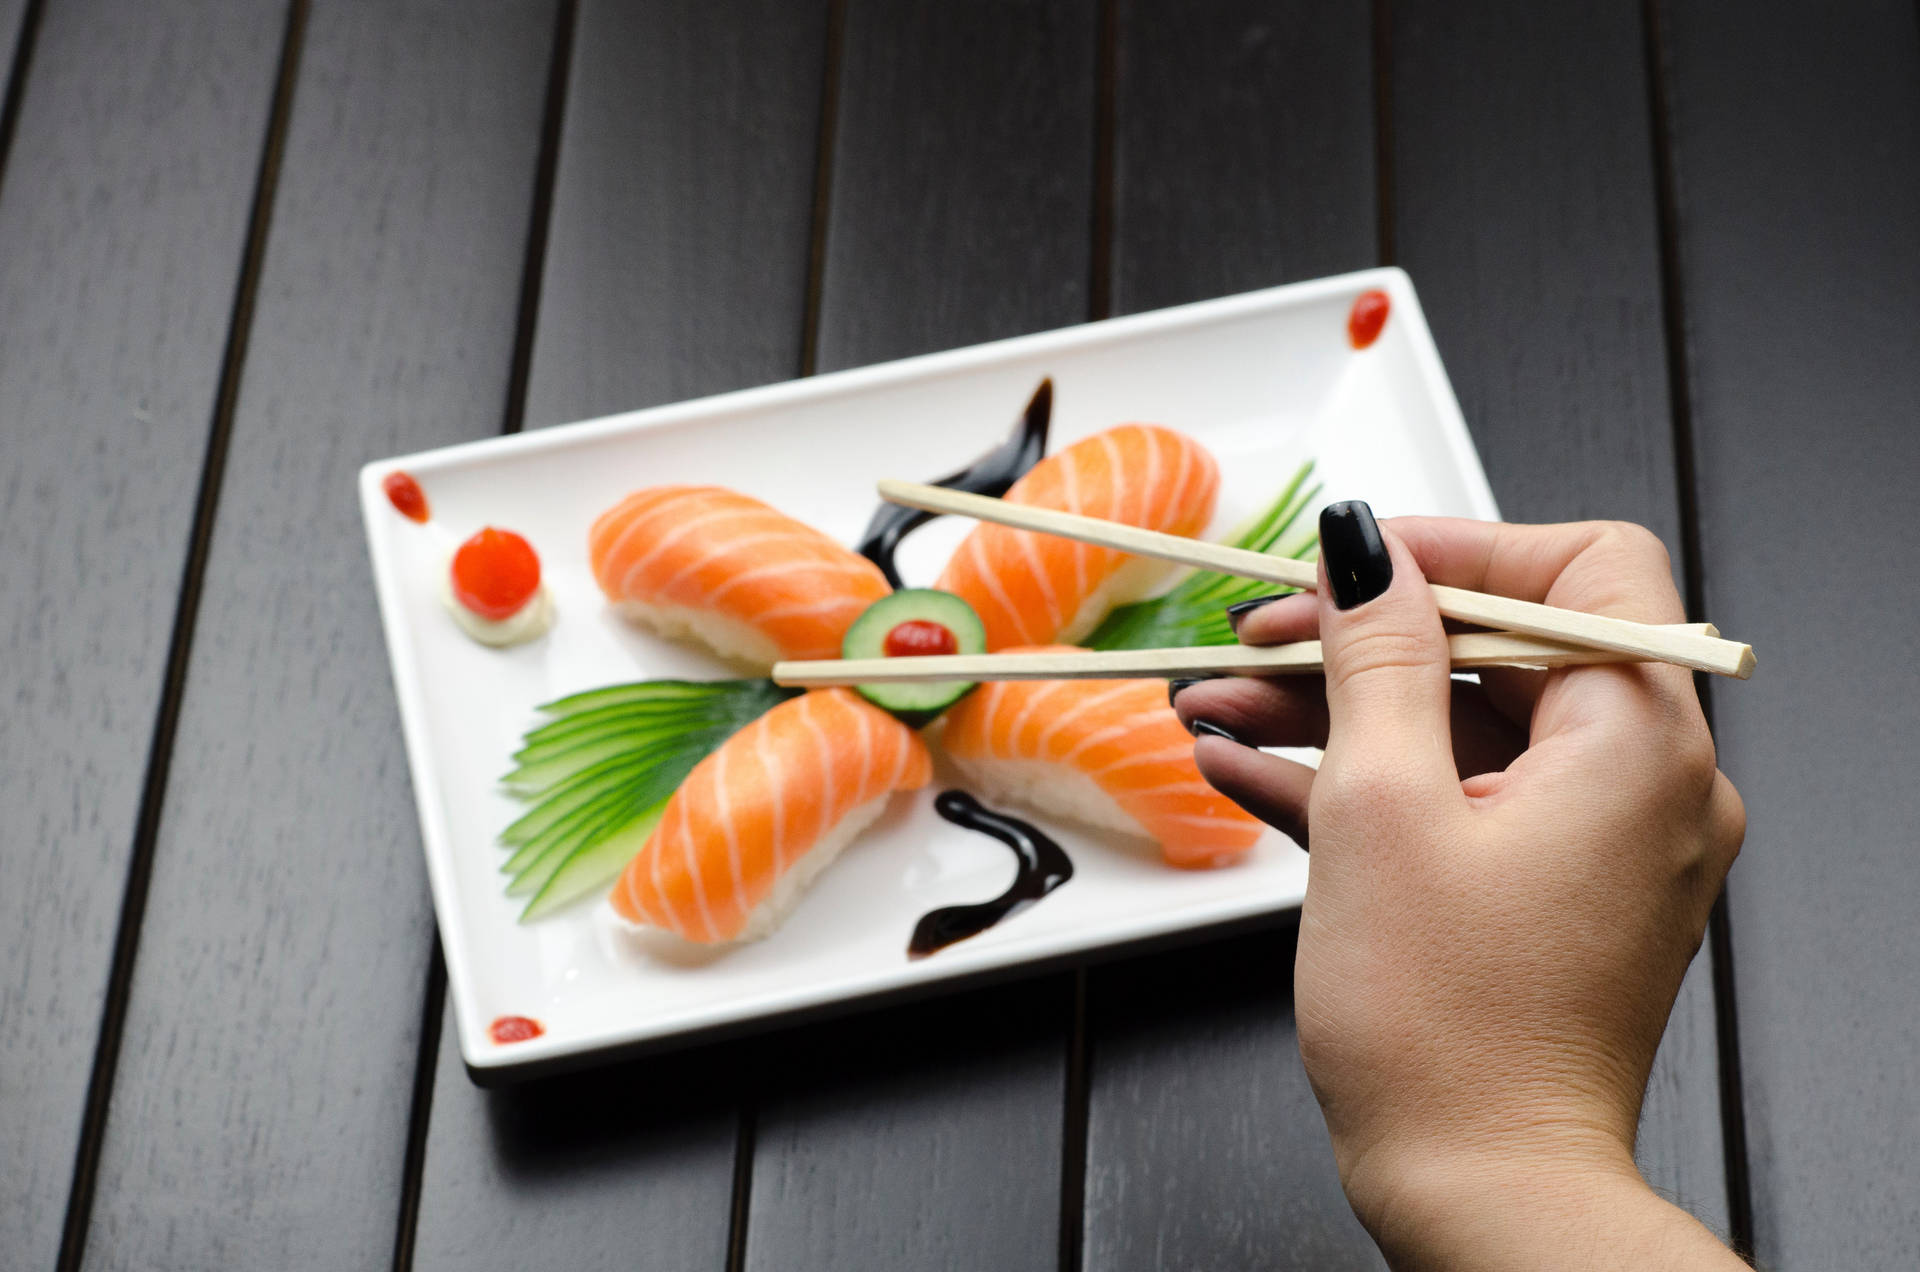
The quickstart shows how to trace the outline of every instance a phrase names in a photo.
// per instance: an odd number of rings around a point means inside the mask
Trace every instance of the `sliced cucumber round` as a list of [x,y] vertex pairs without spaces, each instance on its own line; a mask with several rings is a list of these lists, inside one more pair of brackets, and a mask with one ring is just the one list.
[[[843,640],[842,658],[853,659],[930,654],[977,654],[986,652],[986,636],[982,622],[968,603],[957,595],[936,589],[901,589],[872,603],[849,628]],[[858,693],[915,729],[930,722],[976,687],[972,681],[943,681],[939,682],[862,684],[855,686]]]

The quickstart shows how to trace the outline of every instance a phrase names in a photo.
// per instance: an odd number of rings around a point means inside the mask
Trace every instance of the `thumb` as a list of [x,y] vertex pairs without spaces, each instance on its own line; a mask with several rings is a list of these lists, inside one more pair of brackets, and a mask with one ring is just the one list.
[[1322,773],[1364,774],[1437,792],[1449,787],[1457,797],[1459,788],[1450,739],[1450,665],[1445,633],[1430,589],[1412,553],[1398,537],[1382,530],[1366,502],[1350,501],[1329,505],[1320,515],[1320,633],[1323,645],[1329,737]]

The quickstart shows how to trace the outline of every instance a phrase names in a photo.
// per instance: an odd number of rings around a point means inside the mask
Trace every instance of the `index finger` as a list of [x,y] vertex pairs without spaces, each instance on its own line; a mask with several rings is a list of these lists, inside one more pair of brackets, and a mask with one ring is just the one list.
[[[1431,582],[1640,622],[1664,624],[1685,622],[1685,609],[1674,581],[1670,554],[1657,536],[1642,527],[1622,522],[1588,522],[1553,525],[1522,525],[1443,518],[1408,517],[1390,522]],[[1600,718],[1610,722],[1691,719],[1700,714],[1690,672],[1666,664],[1614,664],[1550,672],[1531,725],[1533,741]]]
[[1632,523],[1599,521],[1548,525],[1523,525],[1448,518],[1402,517],[1388,522],[1412,551],[1430,582],[1636,621],[1663,624],[1685,622],[1685,610],[1673,579],[1670,555],[1658,536]]

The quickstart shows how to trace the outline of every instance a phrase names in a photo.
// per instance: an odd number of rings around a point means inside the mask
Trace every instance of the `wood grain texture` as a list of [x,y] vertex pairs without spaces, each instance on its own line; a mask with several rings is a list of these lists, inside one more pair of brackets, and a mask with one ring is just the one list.
[[[1082,1265],[1091,1272],[1179,1267],[1376,1268],[1383,1264],[1340,1192],[1324,1127],[1298,1058],[1290,994],[1295,930],[1281,929],[1090,971],[1088,1108]],[[1120,6],[1116,95],[1114,296],[1124,310],[1148,308],[1374,264],[1376,250],[1371,33],[1366,5],[1237,2],[1178,6],[1130,3]]]
[[[1658,214],[1645,36],[1635,5],[1596,1],[1542,6],[1519,0],[1464,6],[1432,0],[1397,0],[1392,9],[1393,178],[1399,260],[1413,278],[1504,515],[1525,523],[1607,518],[1640,522],[1656,531],[1679,561],[1680,516],[1661,293]],[[1639,1156],[1648,1179],[1723,1234],[1728,1228],[1710,957],[1703,949],[1686,980],[1662,1046],[1644,1111]],[[1757,634],[1722,614],[1722,629],[1758,642]]]
[[826,249],[818,361],[821,370],[837,369],[1071,324],[1087,318],[1092,203],[1096,25],[1093,0],[1000,0],[958,5],[921,0],[849,0]]
[[1774,672],[1714,694],[1723,765],[1747,799],[1749,836],[1729,886],[1758,1266],[1776,1269],[1910,1268],[1920,1264],[1920,1090],[1911,1079],[1920,1037],[1920,931],[1911,914],[1919,886],[1919,672],[1909,654],[1917,609],[1910,549],[1920,538],[1920,431],[1914,427],[1920,370],[1910,352],[1920,324],[1920,31],[1912,3],[1861,1],[1817,7],[1787,3],[1662,5],[1706,602],[1761,645]]
[[[0,648],[0,863],[10,883],[0,891],[0,1136],[6,1184],[0,1191],[0,1247],[22,1266],[51,1267],[56,1257],[146,769],[285,17],[281,6],[196,0],[138,5],[76,0],[46,10],[0,197]],[[20,13],[13,5],[2,37],[10,46]]]
[[431,927],[413,807],[361,533],[353,479],[366,460],[475,436],[497,426],[507,378],[553,11],[547,0],[320,0],[311,11],[202,598],[86,1254],[91,1267],[369,1267],[391,1258]]
[[1346,1203],[1320,1113],[1299,1058],[1292,1000],[1292,963],[1298,919],[1290,916],[1281,928],[1099,969],[1092,974],[1088,1024],[1093,1046],[1086,1189],[1086,1269],[1176,1268],[1379,1269],[1386,1265]]
[[[1095,26],[1092,3],[901,4],[854,0],[847,12],[818,343],[821,370],[1069,324],[1086,317],[1092,189]],[[1054,977],[918,1007],[889,1009],[854,1018],[793,1048],[804,1062],[759,1105],[745,1251],[749,1269],[1054,1268],[1057,1259],[1071,978]]]
[[593,1271],[720,1269],[726,1264],[737,1109],[754,1076],[743,1043],[707,1047],[489,1092],[473,1086],[464,1070],[451,1016],[443,1027],[412,1268],[523,1270],[546,1265]]
[[1365,3],[1305,4],[1297,0],[1207,0],[1174,6],[1147,0],[1118,0],[1113,297],[1116,312],[1135,312],[1376,265],[1377,244],[1370,16]]
[[[770,0],[593,3],[578,12],[526,405],[528,424],[549,424],[790,377],[799,372],[827,17],[825,4]],[[626,1063],[597,1074],[484,1093],[465,1078],[450,1015],[445,1026],[422,1178],[414,1268],[523,1270],[557,1261],[584,1268],[716,1269],[726,1258],[739,1108],[750,1099],[754,1071],[731,1046]]]
[[526,411],[528,427],[560,423],[789,378],[799,372],[826,26],[826,1],[585,0],[580,9]]
[[744,1265],[752,1269],[818,1268],[861,1272],[908,1268],[1054,1269],[1057,1264],[1066,1043],[1064,1027],[1072,1015],[1072,979],[1057,976],[829,1022],[784,1039],[769,1039],[764,1054],[781,1057],[760,1100]]

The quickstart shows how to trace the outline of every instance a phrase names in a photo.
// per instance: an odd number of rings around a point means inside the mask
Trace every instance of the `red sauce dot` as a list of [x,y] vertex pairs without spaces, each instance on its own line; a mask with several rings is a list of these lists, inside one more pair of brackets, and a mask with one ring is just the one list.
[[430,514],[428,503],[422,490],[414,478],[403,471],[395,471],[383,479],[382,488],[396,510],[413,521],[423,523],[429,520]]
[[1354,301],[1347,323],[1350,340],[1356,350],[1367,348],[1377,340],[1389,316],[1390,300],[1384,291],[1370,290],[1363,293]]
[[455,597],[467,610],[492,621],[502,621],[520,610],[537,593],[541,575],[538,556],[524,538],[510,531],[485,527],[457,549],[452,562],[452,589]]
[[537,1020],[520,1016],[503,1016],[495,1019],[490,1025],[488,1033],[496,1044],[506,1044],[529,1040],[541,1036],[545,1031]]
[[902,622],[889,631],[884,641],[883,652],[886,657],[920,656],[956,654],[959,648],[957,639],[952,631],[944,625],[932,621],[915,619]]

